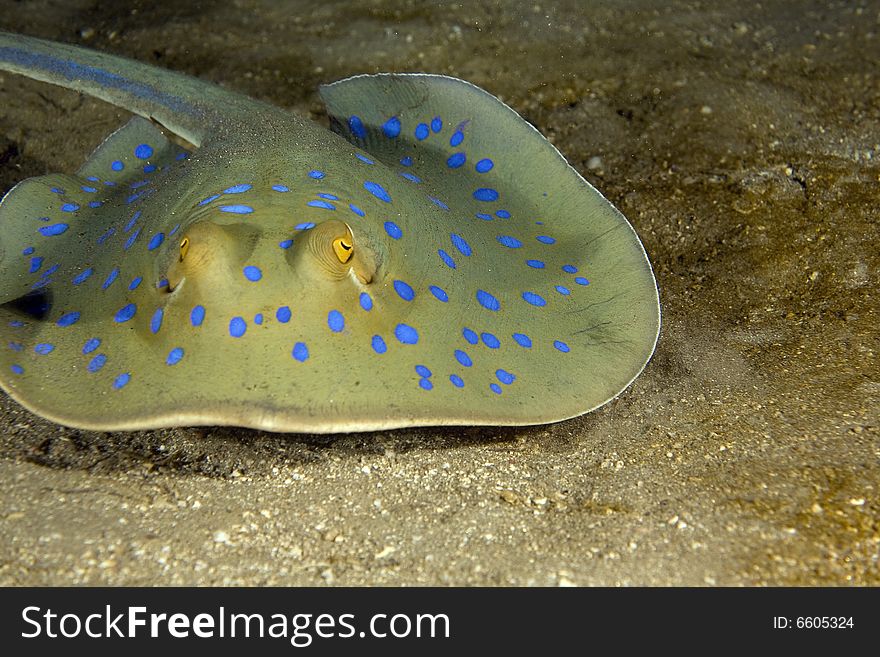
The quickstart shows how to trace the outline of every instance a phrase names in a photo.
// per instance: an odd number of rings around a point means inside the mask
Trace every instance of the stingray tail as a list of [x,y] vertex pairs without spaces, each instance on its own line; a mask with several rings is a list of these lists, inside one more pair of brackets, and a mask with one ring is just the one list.
[[244,107],[259,102],[197,79],[125,58],[70,45],[0,31],[0,70],[5,70],[91,95],[157,122],[198,147],[221,119],[235,112],[244,115]]

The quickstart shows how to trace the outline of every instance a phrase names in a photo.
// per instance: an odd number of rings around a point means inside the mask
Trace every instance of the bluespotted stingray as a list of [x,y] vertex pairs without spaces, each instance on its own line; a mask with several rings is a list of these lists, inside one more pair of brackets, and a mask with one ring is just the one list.
[[74,175],[52,174],[20,181],[0,203],[0,385],[29,410],[64,425],[101,430],[129,430],[184,425],[236,425],[276,431],[315,432],[360,431],[419,425],[526,425],[562,420],[593,410],[618,395],[641,372],[654,350],[660,323],[658,292],[646,252],[626,218],[576,172],[547,140],[504,103],[470,83],[436,74],[361,75],[321,87],[333,131],[279,108],[188,76],[78,47],[0,32],[0,69],[72,89],[125,108],[136,116],[105,140]]

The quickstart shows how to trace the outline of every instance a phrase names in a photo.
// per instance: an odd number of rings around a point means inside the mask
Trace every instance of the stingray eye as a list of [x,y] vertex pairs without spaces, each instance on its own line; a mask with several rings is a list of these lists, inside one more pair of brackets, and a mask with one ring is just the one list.
[[180,255],[179,257],[181,262],[183,261],[188,251],[190,242],[188,237],[184,237],[180,243]]
[[344,238],[337,238],[333,240],[332,244],[334,252],[341,263],[344,264],[350,260],[353,254],[353,245],[351,244],[351,240]]

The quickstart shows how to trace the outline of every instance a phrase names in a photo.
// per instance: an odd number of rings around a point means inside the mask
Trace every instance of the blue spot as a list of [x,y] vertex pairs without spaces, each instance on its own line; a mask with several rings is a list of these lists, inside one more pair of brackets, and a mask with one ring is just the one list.
[[464,382],[462,378],[457,375],[453,374],[449,377],[452,384],[456,387],[460,388],[464,387]]
[[489,188],[479,188],[473,192],[473,197],[477,200],[481,201],[488,202],[496,201],[499,197],[499,193],[495,189]]
[[81,207],[75,203],[65,203],[60,208],[62,212],[71,213],[77,211]]
[[467,367],[471,367],[473,363],[471,359],[467,353],[461,350],[455,350],[454,355],[456,359],[462,366]]
[[199,202],[198,205],[201,206],[205,205],[221,197],[217,194],[208,197]]
[[170,351],[167,357],[166,362],[167,365],[171,366],[175,365],[181,361],[184,355],[184,351],[181,347],[176,347]]
[[554,244],[556,241],[554,237],[548,236],[543,235],[541,236],[537,236],[537,240],[545,244]]
[[306,203],[308,206],[313,207],[330,210],[336,210],[335,206],[328,202],[324,200],[312,200]]
[[278,308],[276,312],[276,318],[279,322],[283,323],[287,323],[290,321],[292,314],[290,308],[287,306],[283,306]]
[[566,287],[561,285],[556,285],[555,287],[556,291],[563,295],[568,295],[570,294],[570,290]]
[[14,351],[21,352],[24,348],[23,344],[16,342],[10,342],[8,345],[10,349]]
[[401,165],[407,167],[411,167],[413,164],[413,160],[411,156],[406,156],[402,158],[399,161]]
[[452,135],[449,142],[450,146],[455,147],[462,143],[464,139],[464,135],[460,130],[456,130]]
[[570,347],[566,343],[559,340],[553,342],[555,348],[561,352],[566,353],[570,352]]
[[186,152],[181,152],[176,155],[175,159],[179,161],[187,158],[189,154]]
[[419,385],[422,389],[426,390],[430,390],[433,388],[433,384],[430,380],[426,378],[422,378],[419,382]]
[[577,267],[573,265],[568,264],[563,266],[562,265],[562,270],[567,273],[573,274],[578,272],[578,268]]
[[308,176],[313,179],[319,180],[324,178],[326,174],[322,171],[318,170],[311,170],[308,172]]
[[201,305],[195,305],[190,314],[190,319],[192,326],[197,327],[201,326],[205,318],[205,308]]
[[429,288],[430,292],[441,302],[448,302],[449,297],[447,293],[441,288],[437,286],[431,285]]
[[54,225],[44,226],[39,228],[39,232],[44,236],[56,236],[64,233],[69,228],[68,224],[64,223],[52,224]]
[[16,374],[20,375],[24,373],[24,371],[23,367],[17,364],[13,364],[11,367],[12,372]]
[[143,167],[143,171],[146,175],[147,174],[154,172],[157,168],[156,166],[152,164],[148,164]]
[[236,316],[231,319],[229,325],[229,332],[232,337],[239,338],[245,334],[247,327],[245,320],[241,317]]
[[432,376],[432,373],[430,369],[423,365],[416,365],[415,370],[420,377],[428,378]]
[[363,217],[365,216],[365,211],[355,205],[350,203],[349,206],[350,210],[357,215]]
[[516,377],[515,375],[502,369],[498,369],[495,374],[499,381],[505,385],[509,385],[515,381]]
[[452,243],[455,247],[461,254],[465,256],[469,256],[472,254],[472,250],[470,246],[464,238],[457,234],[451,233],[451,239]]
[[54,349],[54,345],[47,343],[40,343],[35,346],[34,349],[35,352],[40,355],[47,355],[51,353]]
[[52,189],[51,187],[51,191],[56,194],[63,194],[66,192],[62,189],[57,187],[53,187]]
[[89,176],[85,179],[92,182],[98,182],[99,180],[100,179],[94,176]]
[[489,386],[492,391],[497,394],[501,394],[502,393],[502,389],[499,385],[495,383],[491,383]]
[[329,312],[327,321],[329,329],[336,333],[341,332],[344,328],[344,317],[340,311],[334,309]]
[[359,153],[355,153],[355,157],[361,161],[362,162],[369,165],[374,165],[375,163],[373,160]]
[[402,323],[397,325],[395,332],[396,337],[402,344],[416,344],[419,339],[418,331],[410,326]]
[[351,131],[354,136],[361,139],[366,136],[366,130],[361,118],[353,114],[349,119],[348,124]]
[[239,204],[233,204],[231,205],[223,205],[219,206],[219,210],[226,213],[241,214],[249,214],[254,212],[253,208],[251,206]]
[[576,276],[575,281],[578,285],[582,285],[584,286],[589,285],[589,280],[583,277],[577,277]]
[[29,273],[35,273],[41,268],[44,258],[39,256],[31,258],[30,265]]
[[393,286],[398,295],[405,301],[412,301],[415,295],[415,293],[411,286],[405,282],[400,280],[394,280]]
[[496,216],[503,219],[510,218],[511,214],[507,211],[502,209],[503,210],[498,210],[495,212]]
[[491,349],[496,349],[500,347],[500,342],[498,338],[493,334],[484,331],[481,335],[482,340],[487,347]]
[[331,200],[339,200],[339,197],[333,194],[327,193],[318,193],[317,196],[324,199]]
[[116,160],[111,163],[111,169],[114,171],[121,171],[123,170],[125,166],[123,162],[118,160]]
[[252,188],[252,184],[239,184],[228,188],[222,191],[223,194],[236,194],[246,192]]
[[134,226],[141,215],[141,211],[139,210],[134,213],[134,214],[124,228],[124,232],[129,232]]
[[371,345],[374,351],[378,354],[384,354],[387,350],[387,346],[383,338],[378,335],[374,335],[371,341]]
[[87,366],[87,370],[92,373],[99,371],[106,363],[108,357],[104,354],[98,354],[93,358]]
[[391,237],[396,240],[402,238],[402,231],[398,225],[390,221],[386,221],[384,224],[385,232]]
[[443,262],[452,269],[456,269],[456,264],[450,255],[443,250],[438,250],[438,254]]
[[130,290],[134,290],[140,285],[142,281],[142,277],[138,276],[138,277],[134,278],[131,282],[128,289]]
[[76,311],[62,315],[57,321],[57,325],[60,327],[66,327],[74,324],[78,321],[80,317],[80,313]]
[[393,116],[384,123],[382,128],[384,133],[387,138],[396,138],[400,134],[401,128],[401,123],[398,117]]
[[127,385],[131,378],[130,373],[123,373],[118,376],[114,381],[112,387],[117,390],[122,388]]
[[416,126],[414,134],[416,138],[420,141],[426,139],[429,135],[429,129],[427,124],[423,123],[420,123]]
[[136,304],[130,303],[125,306],[118,311],[115,316],[115,321],[118,323],[123,323],[130,320],[136,313]]
[[466,327],[463,330],[462,334],[465,340],[470,344],[475,345],[479,342],[479,338],[477,334],[472,330]]
[[85,186],[81,186],[81,189],[85,192],[90,193],[94,193],[98,191],[95,187],[87,186],[83,185]]
[[146,144],[140,144],[135,148],[134,152],[135,156],[139,159],[146,159],[150,158],[153,154],[153,149],[150,145]]
[[514,237],[505,235],[501,235],[496,238],[499,243],[509,248],[519,248],[522,246],[522,242]]
[[309,357],[309,352],[306,344],[302,342],[297,342],[294,346],[292,350],[292,357],[299,362],[305,362]]
[[368,293],[362,292],[359,297],[359,301],[362,308],[366,311],[370,311],[373,307],[373,303],[372,299]]
[[537,269],[542,269],[546,267],[544,261],[531,259],[526,261],[526,264],[530,267]]
[[477,290],[476,297],[479,303],[485,308],[492,311],[498,311],[500,308],[500,302],[491,294],[483,290]]
[[27,256],[33,254],[35,250],[33,246],[28,246],[22,251],[22,255],[23,255]]
[[434,133],[438,133],[442,130],[443,124],[441,117],[437,116],[432,119],[431,124],[431,129]]
[[17,320],[14,320],[9,322],[9,326],[15,328],[19,328],[24,326],[26,325],[22,322]]
[[127,250],[131,247],[138,237],[142,229],[139,228],[133,232],[129,237],[124,245],[124,249]]
[[399,175],[404,178],[414,183],[418,184],[422,182],[421,178],[411,173],[407,172],[404,172]]
[[494,163],[491,159],[485,158],[480,160],[476,163],[475,168],[478,173],[485,173],[491,170],[494,166]]
[[154,313],[151,319],[150,326],[151,332],[154,334],[158,333],[161,328],[164,312],[162,308],[158,308]]
[[494,219],[491,215],[484,213],[477,213],[475,216],[480,219],[484,221],[493,221]]
[[163,233],[160,232],[153,236],[150,241],[148,245],[148,250],[152,251],[159,247],[163,242],[165,237]]
[[294,230],[308,230],[315,227],[316,224],[313,222],[302,222],[304,223],[297,224],[294,228]]
[[115,228],[111,227],[103,234],[96,240],[97,244],[101,245],[111,236],[115,233]]
[[531,348],[532,344],[531,339],[527,335],[520,333],[514,333],[512,336],[515,342],[519,345],[524,348]]
[[164,287],[169,287],[169,283],[167,279],[164,278],[159,280],[156,284],[156,288],[159,289],[166,288]]
[[93,268],[88,268],[83,271],[75,277],[74,276],[73,283],[74,285],[78,285],[82,283],[90,277],[94,272]]
[[526,302],[534,306],[541,307],[546,306],[546,300],[541,296],[536,293],[532,292],[523,292],[522,297]]
[[428,196],[428,197],[433,203],[439,207],[444,210],[449,210],[449,207],[441,200],[437,198],[432,196]]
[[97,338],[89,338],[85,343],[82,349],[82,354],[86,355],[96,350],[101,344],[101,340]]
[[144,179],[130,184],[130,188],[133,189],[138,189],[149,184],[148,180]]
[[90,208],[97,208],[102,206],[104,202],[100,201],[92,201],[88,204]]
[[102,285],[102,289],[105,290],[118,278],[119,272],[119,268],[114,268],[107,277]]
[[387,191],[379,184],[371,181],[366,181],[364,184],[364,188],[377,198],[385,202],[389,203],[391,202],[391,198]]
[[243,271],[244,275],[249,281],[254,282],[259,281],[262,277],[262,273],[260,269],[255,266],[249,265],[244,267]]
[[293,241],[292,239],[289,239],[279,242],[279,247],[283,249],[288,249],[293,245]]
[[276,184],[277,185],[272,185],[271,189],[277,192],[283,193],[288,192],[289,192],[289,187],[288,187],[284,185]]
[[466,161],[466,157],[465,153],[461,152],[457,152],[452,155],[448,158],[446,163],[448,168],[458,168],[462,166]]

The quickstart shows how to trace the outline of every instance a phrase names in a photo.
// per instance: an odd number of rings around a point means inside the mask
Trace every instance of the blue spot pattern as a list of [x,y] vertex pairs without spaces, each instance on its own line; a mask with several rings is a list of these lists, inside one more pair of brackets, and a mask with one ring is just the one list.
[[206,312],[204,307],[201,305],[196,305],[191,311],[190,316],[190,320],[193,327],[200,327],[204,320]]
[[351,131],[354,136],[362,140],[366,135],[366,130],[361,118],[353,114],[349,119],[348,124]]
[[302,342],[297,342],[294,346],[292,352],[292,357],[299,362],[305,362],[309,357],[309,353],[308,348],[306,344]]
[[278,308],[276,312],[276,318],[279,322],[283,323],[287,323],[290,321],[292,314],[290,308],[287,306],[283,306]]
[[400,323],[395,329],[395,337],[403,344],[417,344],[419,339],[419,335],[416,329],[406,324]]
[[462,332],[464,338],[469,344],[475,345],[479,342],[479,338],[477,334],[469,328],[465,327]]
[[60,327],[65,327],[70,326],[74,324],[78,321],[80,317],[80,313],[76,311],[70,312],[63,315],[57,320],[56,324]]
[[429,290],[435,298],[442,302],[448,302],[449,298],[447,293],[441,288],[432,284],[429,288]]
[[343,331],[345,323],[344,317],[340,311],[334,309],[329,312],[327,321],[329,329],[336,333]]
[[118,390],[126,386],[129,382],[131,378],[131,373],[123,373],[118,376],[114,381],[112,385],[113,388]]
[[377,198],[387,203],[390,203],[392,199],[386,190],[380,184],[370,181],[365,181],[363,187]]
[[374,335],[371,341],[371,345],[374,351],[378,354],[384,354],[387,350],[387,346],[383,338],[378,335]]
[[456,263],[448,253],[442,249],[438,250],[438,254],[443,262],[452,269],[456,269]]
[[145,160],[150,158],[153,154],[153,148],[148,144],[139,144],[134,150],[134,155],[139,159]]
[[411,301],[415,298],[415,293],[411,286],[405,282],[400,280],[394,280],[393,286],[397,294],[405,301]]
[[476,293],[476,297],[481,306],[489,310],[496,312],[500,310],[500,301],[491,294],[483,290],[478,290]]
[[489,171],[494,167],[494,162],[490,159],[486,158],[478,161],[475,166],[475,170],[479,173],[485,173]]
[[473,192],[473,197],[477,200],[485,202],[491,202],[495,201],[499,198],[499,194],[496,189],[488,188],[479,188]]
[[370,311],[373,307],[373,303],[372,299],[368,293],[362,292],[359,297],[359,302],[361,307],[366,311]]
[[229,323],[229,332],[232,337],[239,338],[245,334],[247,327],[245,320],[241,317],[232,317]]
[[170,351],[167,357],[166,362],[167,365],[171,366],[175,365],[181,361],[184,355],[184,351],[181,347],[176,347]]
[[154,313],[151,319],[150,325],[150,329],[153,334],[157,334],[161,328],[164,315],[164,312],[162,308],[158,308]]
[[148,250],[152,251],[159,247],[163,242],[165,237],[164,233],[160,232],[153,236],[150,241],[148,245]]
[[520,333],[514,333],[512,336],[515,342],[519,345],[524,348],[531,348],[532,344],[532,340],[527,335]]
[[455,387],[460,388],[464,387],[464,382],[462,378],[455,374],[449,376],[451,382]]
[[249,281],[254,282],[261,280],[262,276],[261,270],[257,266],[249,265],[244,267],[243,271],[244,275]]
[[105,365],[108,357],[104,354],[98,354],[93,358],[87,366],[87,370],[92,373],[99,371]]
[[458,234],[452,233],[451,238],[452,243],[459,252],[463,255],[467,257],[472,256],[472,250],[470,246],[466,240]]
[[34,348],[35,353],[42,355],[47,355],[51,353],[54,349],[54,345],[47,343],[39,343]]
[[254,212],[254,210],[251,206],[240,204],[232,204],[230,205],[223,205],[219,206],[219,210],[226,213],[239,214],[249,214]]
[[481,335],[482,340],[487,347],[491,349],[498,349],[500,346],[500,342],[498,338],[493,333],[483,332]]
[[543,297],[536,293],[526,291],[528,292],[523,292],[522,297],[526,302],[534,306],[538,307],[542,307],[546,305],[546,301]]
[[456,359],[462,366],[467,367],[471,367],[473,364],[472,360],[468,354],[462,350],[455,350],[454,355]]
[[391,237],[396,240],[402,238],[402,231],[398,225],[390,221],[386,221],[384,224],[385,232]]
[[101,345],[101,340],[97,338],[89,338],[85,343],[82,349],[83,355],[87,355],[91,353],[97,349]]
[[387,138],[396,138],[400,134],[401,128],[401,123],[399,117],[393,116],[386,121],[383,125],[383,132]]
[[44,236],[56,236],[62,234],[68,230],[69,225],[65,223],[52,224],[54,225],[44,226],[39,228],[39,232]]
[[118,311],[115,316],[115,321],[118,323],[123,323],[129,321],[136,313],[137,308],[135,304],[129,303]]

